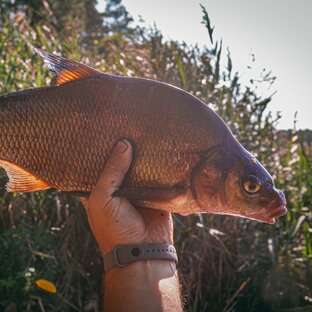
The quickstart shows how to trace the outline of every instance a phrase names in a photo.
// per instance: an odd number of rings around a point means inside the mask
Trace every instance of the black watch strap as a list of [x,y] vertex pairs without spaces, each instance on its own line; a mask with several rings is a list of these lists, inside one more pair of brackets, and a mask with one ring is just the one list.
[[104,256],[104,268],[106,272],[115,267],[121,268],[125,267],[129,264],[137,261],[148,260],[170,260],[174,261],[178,264],[178,260],[175,248],[173,245],[166,244],[162,243],[152,244],[145,243],[147,244],[136,244],[121,246],[123,245],[118,245],[109,253]]

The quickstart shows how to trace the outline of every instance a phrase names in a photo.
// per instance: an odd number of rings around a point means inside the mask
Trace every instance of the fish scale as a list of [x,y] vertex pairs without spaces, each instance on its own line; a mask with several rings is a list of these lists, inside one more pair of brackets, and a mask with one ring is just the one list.
[[[155,124],[147,123],[147,131],[143,129],[144,119],[151,119],[152,111],[148,111],[142,116],[127,112],[123,101],[120,97],[116,100],[115,96],[102,97],[102,102],[95,97],[93,102],[86,97],[79,96],[76,102],[75,97],[80,88],[81,80],[70,84],[50,89],[43,89],[41,93],[42,99],[37,92],[36,99],[42,105],[34,106],[29,100],[29,94],[25,94],[26,104],[22,93],[20,97],[13,97],[11,105],[19,105],[17,119],[29,118],[25,128],[32,127],[34,136],[35,144],[32,152],[39,156],[36,160],[23,154],[14,159],[7,158],[2,156],[5,160],[19,162],[22,166],[39,177],[43,176],[56,188],[67,191],[72,190],[87,191],[92,190],[99,176],[94,176],[83,183],[79,183],[79,177],[83,176],[83,173],[91,171],[88,164],[93,164],[99,174],[103,167],[113,146],[119,138],[126,137],[134,141],[138,146],[144,142],[148,134],[150,143],[142,153],[138,153],[138,160],[142,157],[143,161],[137,161],[138,165],[133,168],[134,173],[129,179],[129,185],[171,185],[173,181],[180,182],[184,179],[175,176],[180,172],[176,166],[176,155],[180,153],[177,146],[173,148],[161,131],[155,132],[155,128],[161,124],[161,119]],[[27,147],[28,141],[21,138],[6,153],[13,155],[13,150],[18,151]],[[89,122],[84,114],[97,112],[94,122]],[[92,88],[103,83],[101,77],[91,80]],[[63,168],[61,178],[57,177],[55,172],[48,168]],[[109,106],[106,113],[105,102],[114,101],[112,110]],[[79,165],[82,169],[77,172],[77,168],[71,168],[70,161],[75,165]],[[39,157],[48,153],[53,153],[51,158]],[[86,153],[86,148],[89,144],[90,154]],[[59,137],[63,137],[58,143],[54,140]],[[67,95],[60,102],[63,92]],[[58,150],[58,155],[54,154],[52,150]],[[69,94],[73,95],[69,102]],[[179,142],[178,136],[175,142]],[[57,124],[53,120],[58,120]]]

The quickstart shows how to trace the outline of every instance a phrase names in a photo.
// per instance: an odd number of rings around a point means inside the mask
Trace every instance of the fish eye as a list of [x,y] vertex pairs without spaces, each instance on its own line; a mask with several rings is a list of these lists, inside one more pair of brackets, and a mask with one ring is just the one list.
[[260,182],[259,181],[256,176],[251,175],[244,179],[243,184],[243,189],[248,193],[253,194],[259,191],[261,186]]

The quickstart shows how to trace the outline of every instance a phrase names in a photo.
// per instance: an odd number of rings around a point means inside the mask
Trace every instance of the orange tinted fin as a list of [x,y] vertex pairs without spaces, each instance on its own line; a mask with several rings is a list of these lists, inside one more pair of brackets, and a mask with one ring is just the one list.
[[171,201],[176,199],[185,194],[187,190],[187,185],[183,184],[178,184],[173,187],[167,187],[169,188],[161,187],[146,187],[126,188],[122,188],[116,191],[112,195],[113,197],[118,196],[124,197],[130,200],[149,201]]
[[37,48],[34,50],[43,58],[45,63],[51,71],[53,71],[56,75],[52,80],[52,85],[61,85],[67,82],[73,81],[79,79],[96,75],[100,74],[101,72],[94,69],[86,65],[79,63],[79,62],[56,55]]
[[34,176],[30,173],[23,169],[11,163],[6,161],[0,160],[0,166],[5,169],[9,178],[9,182],[7,183],[6,188],[8,192],[29,192],[46,189],[52,187],[47,184]]

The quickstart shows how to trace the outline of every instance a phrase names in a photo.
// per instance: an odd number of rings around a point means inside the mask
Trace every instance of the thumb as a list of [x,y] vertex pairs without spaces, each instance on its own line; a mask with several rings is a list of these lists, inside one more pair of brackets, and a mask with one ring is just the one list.
[[125,176],[130,166],[132,159],[132,148],[130,142],[123,140],[118,142],[105,166],[105,167],[95,187],[90,196],[89,200],[89,207],[91,202],[101,203],[104,204],[108,202],[112,199],[111,195],[119,188],[122,183]]

